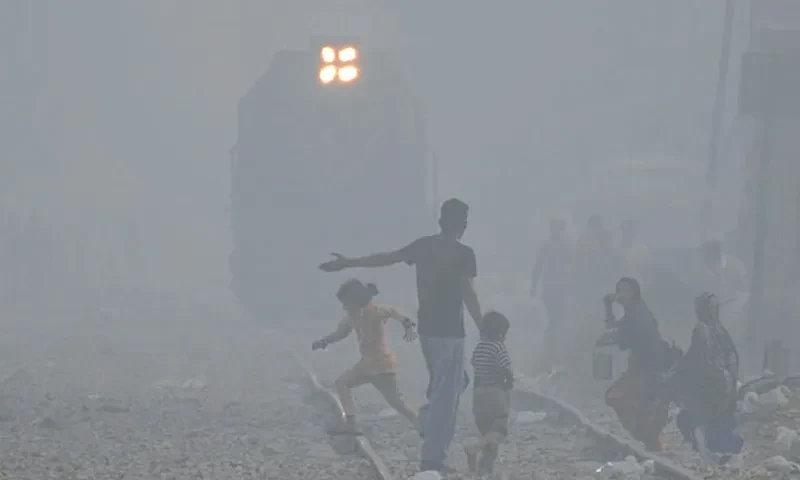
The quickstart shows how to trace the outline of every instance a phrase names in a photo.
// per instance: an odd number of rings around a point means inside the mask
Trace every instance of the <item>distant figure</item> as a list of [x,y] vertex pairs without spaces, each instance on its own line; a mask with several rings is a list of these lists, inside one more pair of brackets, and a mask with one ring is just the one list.
[[730,456],[741,452],[744,445],[742,437],[736,433],[737,423],[735,416],[738,398],[739,358],[734,342],[719,318],[719,303],[715,295],[706,292],[695,300],[697,323],[692,333],[691,344],[685,355],[678,361],[664,381],[664,393],[667,398],[675,400],[682,408],[676,420],[678,426],[684,438],[705,461],[712,464],[724,463]]
[[[669,345],[662,338],[655,317],[642,299],[640,287],[637,281],[631,278],[624,277],[618,281],[615,294],[609,294],[604,297],[606,320],[606,326],[612,330],[598,340],[598,345],[617,345],[621,350],[629,350],[628,369],[611,385],[606,394],[606,403],[614,409],[622,425],[635,439],[643,442],[649,451],[659,451],[664,448],[659,435],[668,421],[668,404],[659,400],[657,388],[662,375],[668,368]],[[624,308],[624,315],[619,321],[615,321],[612,306],[614,302],[618,303]]]
[[639,277],[641,268],[648,259],[649,255],[647,247],[638,241],[638,221],[628,219],[622,222],[620,230],[621,234],[619,249],[620,273],[622,276]]
[[[589,218],[586,231],[580,237],[578,241],[576,261],[576,275],[579,296],[583,299],[582,303],[594,305],[594,301],[601,295],[609,281],[613,281],[614,275],[614,251],[611,234],[604,226],[601,215],[594,214]],[[583,315],[588,315],[589,311],[584,311]]]
[[474,371],[473,398],[473,414],[481,438],[468,442],[465,447],[470,472],[486,475],[492,473],[499,451],[499,445],[508,434],[511,395],[514,379],[512,365],[504,341],[510,326],[508,319],[502,314],[492,311],[485,315],[482,322],[481,338],[472,354],[471,361]]
[[701,260],[693,264],[692,285],[695,291],[709,292],[715,294],[722,302],[726,302],[746,292],[748,286],[745,269],[739,260],[734,257],[724,253],[721,241],[708,241],[700,248]]
[[550,224],[550,232],[548,240],[539,247],[536,254],[536,263],[532,273],[531,296],[535,298],[540,280],[542,285],[542,300],[548,316],[548,323],[543,342],[544,352],[545,370],[549,370],[559,353],[565,347],[564,340],[565,331],[568,327],[570,305],[574,291],[573,284],[574,276],[574,248],[569,239],[566,232],[566,221],[559,219],[551,219]]
[[612,235],[605,227],[601,216],[597,214],[593,214],[589,219],[587,223],[587,229],[579,239],[579,248],[582,255],[583,266],[586,271],[598,275],[608,275],[611,262],[611,255],[613,251]]
[[430,377],[427,394],[428,404],[420,409],[420,432],[423,438],[420,467],[422,471],[448,471],[444,464],[447,451],[454,435],[459,399],[467,384],[464,366],[464,344],[465,332],[463,311],[465,305],[479,330],[482,315],[478,298],[473,286],[473,280],[477,275],[475,254],[471,248],[459,242],[467,227],[468,205],[460,200],[451,198],[442,204],[439,222],[441,233],[420,238],[398,250],[356,258],[347,258],[339,254],[334,254],[337,258],[319,266],[323,271],[332,272],[355,267],[383,267],[403,262],[415,266],[419,308],[418,313],[420,342]]
[[578,376],[590,376],[591,355],[584,347],[596,339],[603,331],[602,326],[596,321],[597,301],[606,291],[608,284],[617,278],[614,247],[611,233],[604,227],[602,216],[595,214],[589,218],[586,231],[579,237],[575,257],[575,311],[575,323],[570,340],[570,346],[563,351],[570,356],[570,369],[578,372]]
[[412,343],[417,337],[414,324],[410,319],[393,308],[373,303],[373,297],[379,292],[374,284],[365,285],[356,278],[344,283],[336,294],[346,313],[335,332],[312,343],[312,350],[324,349],[329,345],[347,337],[352,331],[356,332],[361,358],[358,363],[339,377],[334,383],[345,414],[343,423],[331,430],[331,434],[360,434],[355,421],[355,404],[351,393],[351,389],[364,384],[372,384],[384,397],[388,404],[416,426],[417,422],[417,414],[404,401],[396,380],[396,362],[394,354],[390,351],[386,337],[386,323],[390,318],[399,321],[405,330],[404,340]]

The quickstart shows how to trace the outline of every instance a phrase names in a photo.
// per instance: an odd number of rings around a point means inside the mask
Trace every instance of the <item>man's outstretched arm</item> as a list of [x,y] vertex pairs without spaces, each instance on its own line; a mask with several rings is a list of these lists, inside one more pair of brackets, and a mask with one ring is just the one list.
[[327,272],[333,272],[342,270],[348,268],[372,268],[390,266],[398,263],[405,262],[410,264],[414,262],[414,253],[416,249],[417,242],[413,242],[407,246],[394,251],[368,255],[363,257],[349,258],[337,253],[333,253],[336,259],[324,263],[319,266],[320,269]]
[[351,268],[371,268],[388,266],[403,262],[405,258],[402,250],[397,250],[391,252],[377,253],[361,257],[351,258],[348,263]]

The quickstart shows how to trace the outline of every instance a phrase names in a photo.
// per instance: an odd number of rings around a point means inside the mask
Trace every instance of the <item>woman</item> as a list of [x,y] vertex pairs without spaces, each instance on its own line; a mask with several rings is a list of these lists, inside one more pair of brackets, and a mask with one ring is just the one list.
[[715,295],[704,293],[695,300],[697,323],[693,331],[690,348],[665,378],[664,391],[683,407],[676,420],[678,427],[686,441],[690,443],[706,462],[720,464],[731,455],[742,452],[744,441],[736,432],[736,421],[737,389],[739,370],[739,357],[730,335],[719,319],[719,304]]
[[[642,298],[639,283],[632,278],[624,277],[617,282],[615,294],[605,295],[604,300],[606,311],[606,327],[614,329],[599,340],[597,344],[608,345],[616,344],[620,349],[629,351],[628,370],[614,382],[606,393],[606,403],[613,408],[624,428],[637,440],[643,442],[649,451],[659,451],[664,448],[659,434],[668,421],[668,404],[661,401],[656,392],[662,375],[667,369],[669,346],[661,336],[656,319]],[[619,321],[615,320],[612,306],[615,301],[624,308],[624,315]]]

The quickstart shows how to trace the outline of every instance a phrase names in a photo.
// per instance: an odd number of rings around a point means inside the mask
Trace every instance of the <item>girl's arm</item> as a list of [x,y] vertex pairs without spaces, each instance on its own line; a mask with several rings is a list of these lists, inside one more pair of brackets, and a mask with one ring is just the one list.
[[393,307],[385,306],[379,306],[380,318],[393,319],[399,322],[403,327],[405,332],[404,339],[407,341],[413,341],[417,338],[416,325],[409,317],[399,310]]
[[348,318],[344,318],[339,324],[338,328],[334,332],[312,344],[312,349],[316,350],[325,348],[329,345],[342,340],[348,336],[352,331],[352,326],[350,323]]

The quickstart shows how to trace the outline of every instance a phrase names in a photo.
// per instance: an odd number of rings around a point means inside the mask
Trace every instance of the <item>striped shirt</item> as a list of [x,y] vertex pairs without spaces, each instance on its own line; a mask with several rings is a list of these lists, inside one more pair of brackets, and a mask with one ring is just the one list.
[[477,386],[506,386],[506,381],[512,368],[511,362],[506,348],[503,342],[481,340],[476,346],[471,358],[471,363],[474,370],[474,384]]

